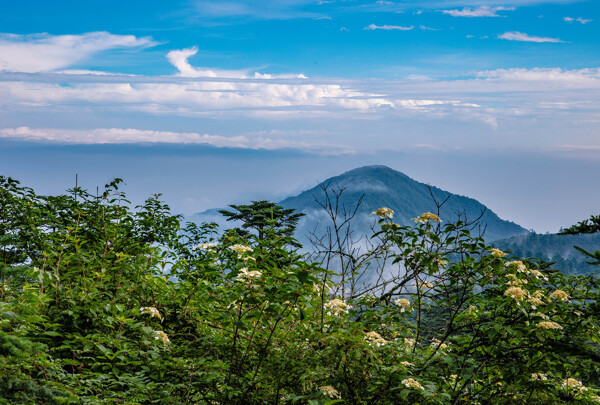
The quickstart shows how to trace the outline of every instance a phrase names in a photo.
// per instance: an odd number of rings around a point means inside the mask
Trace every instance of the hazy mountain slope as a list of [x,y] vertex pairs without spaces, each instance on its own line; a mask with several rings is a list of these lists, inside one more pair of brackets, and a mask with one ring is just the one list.
[[[384,166],[368,166],[358,168],[326,180],[313,188],[279,202],[283,207],[295,209],[306,214],[300,221],[296,236],[306,248],[310,249],[307,236],[311,230],[322,234],[330,221],[314,199],[324,200],[322,185],[328,185],[332,191],[340,187],[344,189],[340,204],[352,209],[363,194],[364,198],[358,214],[353,223],[357,236],[371,233],[370,227],[376,223],[377,218],[370,215],[372,211],[385,206],[395,210],[394,221],[401,224],[413,224],[411,219],[426,211],[435,212],[436,208],[427,185],[416,181],[401,173]],[[574,244],[590,251],[600,249],[600,233],[589,235],[573,235],[539,234],[531,233],[513,222],[502,220],[493,212],[475,199],[451,193],[432,186],[431,191],[438,201],[443,201],[446,197],[451,196],[442,208],[440,217],[446,222],[456,221],[459,214],[475,220],[485,209],[481,222],[487,226],[485,237],[488,241],[494,241],[494,246],[506,251],[511,251],[517,256],[538,258],[556,262],[554,267],[570,274],[585,274],[598,271],[598,268],[585,263],[585,257],[572,248]],[[186,220],[198,223],[205,222],[217,222],[222,229],[240,226],[239,221],[227,222],[216,208],[189,216]]]
[[577,245],[588,251],[600,250],[600,233],[592,234],[573,235],[539,234],[531,233],[531,234],[512,237],[507,239],[498,240],[493,243],[495,247],[505,251],[512,251],[514,255],[524,257],[535,257],[550,261],[555,261],[556,263],[553,267],[562,271],[568,274],[585,274],[596,273],[600,270],[598,266],[592,266],[585,263],[586,256],[575,250],[572,246]]
[[[402,225],[412,224],[411,220],[424,212],[436,212],[436,206],[431,196],[428,186],[385,166],[367,166],[355,169],[324,181],[319,185],[296,196],[288,198],[280,202],[281,205],[307,214],[300,223],[299,231],[311,230],[321,225],[326,219],[314,198],[323,201],[325,196],[321,185],[328,185],[333,190],[339,187],[344,189],[340,203],[351,209],[363,194],[364,199],[359,211],[359,217],[355,222],[359,231],[368,232],[369,225],[375,222],[375,218],[368,215],[373,211],[384,206],[395,210],[394,221]],[[496,214],[474,199],[450,193],[435,187],[431,187],[433,195],[440,202],[450,197],[441,209],[440,216],[444,222],[456,221],[459,215],[465,216],[469,219],[474,219],[484,212],[481,222],[487,226],[485,237],[489,241],[529,233],[525,229],[514,223],[500,219]]]
[[218,210],[225,209],[230,209],[228,208],[213,208],[197,213],[185,218],[185,221],[192,222],[197,224],[204,223],[210,223],[214,222],[218,225],[220,229],[226,229],[238,227],[242,224],[240,221],[227,221],[226,217],[224,217]]

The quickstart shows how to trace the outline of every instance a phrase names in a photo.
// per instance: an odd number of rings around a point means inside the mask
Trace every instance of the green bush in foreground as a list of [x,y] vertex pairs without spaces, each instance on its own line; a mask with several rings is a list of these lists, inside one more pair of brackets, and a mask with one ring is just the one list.
[[441,225],[434,214],[423,214],[411,228],[393,224],[391,210],[379,210],[378,252],[392,260],[402,273],[372,296],[367,289],[352,300],[334,296],[336,275],[302,259],[291,238],[271,230],[264,238],[228,233],[217,239],[214,225],[179,227],[179,221],[157,197],[132,210],[118,188],[118,180],[108,185],[102,196],[92,196],[79,189],[65,196],[39,196],[10,179],[0,178],[0,400],[5,403],[234,404],[375,404],[598,403],[600,368],[598,286],[596,278],[566,276],[539,263],[511,258],[471,236],[462,223]]

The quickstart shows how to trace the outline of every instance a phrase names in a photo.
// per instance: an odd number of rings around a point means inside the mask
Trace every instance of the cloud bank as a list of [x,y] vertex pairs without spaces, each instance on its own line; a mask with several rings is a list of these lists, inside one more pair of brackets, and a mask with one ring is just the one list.
[[101,52],[115,49],[138,48],[145,48],[159,44],[148,37],[139,38],[132,35],[116,35],[105,32],[91,32],[79,35],[61,35],[55,36],[44,33],[28,35],[6,34],[0,34],[0,71],[25,72],[30,73],[50,71],[67,68],[92,56]]

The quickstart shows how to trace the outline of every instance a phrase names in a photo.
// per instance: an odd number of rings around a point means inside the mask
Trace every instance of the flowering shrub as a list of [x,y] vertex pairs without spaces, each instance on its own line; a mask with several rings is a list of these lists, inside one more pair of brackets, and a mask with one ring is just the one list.
[[487,246],[482,239],[471,236],[463,223],[441,225],[438,216],[426,212],[410,227],[390,225],[391,210],[375,212],[380,218],[373,258],[384,257],[401,269],[389,282],[348,295],[335,295],[335,274],[309,262],[293,248],[290,237],[264,230],[263,238],[227,233],[217,239],[215,225],[180,227],[179,221],[157,197],[134,209],[129,208],[115,181],[100,197],[77,190],[68,196],[40,196],[2,177],[0,181],[0,247],[2,251],[0,301],[0,403],[8,403],[315,404],[595,403],[599,399],[600,341],[598,281],[595,277],[567,276],[537,261],[520,259]]

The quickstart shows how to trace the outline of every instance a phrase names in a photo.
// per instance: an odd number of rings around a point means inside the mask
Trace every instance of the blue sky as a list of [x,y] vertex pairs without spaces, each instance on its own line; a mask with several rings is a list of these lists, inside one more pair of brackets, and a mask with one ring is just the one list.
[[125,178],[134,200],[161,191],[175,210],[187,214],[253,198],[279,198],[314,185],[319,180],[363,164],[386,164],[419,180],[479,199],[503,217],[540,232],[553,231],[598,212],[600,155],[600,7],[597,1],[540,0],[310,1],[306,0],[254,1],[22,1],[2,2],[0,9],[0,171],[46,192],[59,192],[72,185],[75,172],[90,189],[116,176]]

